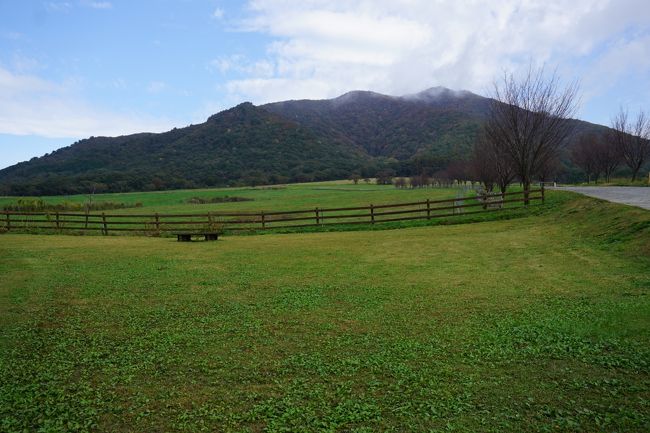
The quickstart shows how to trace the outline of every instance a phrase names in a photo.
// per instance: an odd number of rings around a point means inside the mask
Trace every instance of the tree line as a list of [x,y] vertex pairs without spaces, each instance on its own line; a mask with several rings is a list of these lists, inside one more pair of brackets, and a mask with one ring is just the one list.
[[536,68],[530,66],[522,78],[507,72],[493,84],[492,101],[487,119],[471,146],[472,151],[468,158],[448,162],[445,168],[435,167],[425,161],[413,164],[410,176],[397,176],[393,170],[383,170],[377,174],[377,184],[393,184],[398,188],[451,185],[454,180],[474,180],[479,182],[486,193],[498,191],[503,195],[511,182],[518,181],[528,191],[533,181],[547,182],[555,178],[569,162],[580,170],[588,182],[597,181],[602,176],[608,182],[619,167],[626,166],[633,182],[638,179],[641,170],[650,158],[650,118],[642,109],[635,115],[630,115],[627,109],[621,108],[612,120],[611,127],[601,133],[576,131],[576,122],[571,121],[577,112],[577,102],[579,98],[579,85],[574,81],[564,86],[556,72],[547,74],[544,67]]
[[578,90],[577,82],[562,85],[557,73],[546,74],[543,67],[538,69],[529,68],[523,78],[517,79],[512,73],[505,73],[501,80],[494,84],[490,114],[475,142],[469,164],[471,173],[475,179],[479,180],[487,192],[497,189],[504,194],[508,185],[515,180],[521,182],[525,190],[529,190],[532,180],[547,181],[558,171],[562,149],[569,142],[574,142],[570,148],[570,161],[584,173],[588,182],[597,180],[602,175],[608,182],[619,165],[624,164],[630,169],[632,182],[637,179],[641,169],[650,157],[650,119],[642,109],[633,117],[623,107],[613,118],[610,129],[604,134],[587,133],[576,137],[575,122],[570,122],[577,110]]

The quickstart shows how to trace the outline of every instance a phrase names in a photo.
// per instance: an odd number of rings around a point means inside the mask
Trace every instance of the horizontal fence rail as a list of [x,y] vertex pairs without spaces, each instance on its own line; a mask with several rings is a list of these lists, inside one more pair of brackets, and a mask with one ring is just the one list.
[[419,220],[450,217],[522,208],[527,202],[544,201],[544,188],[528,191],[511,192],[504,194],[478,194],[473,197],[462,197],[439,200],[430,200],[402,203],[332,208],[316,208],[297,210],[263,212],[212,212],[197,214],[186,213],[180,214],[135,214],[40,212],[0,211],[0,231],[24,231],[41,230],[63,232],[78,231],[99,232],[104,235],[114,232],[129,232],[152,235],[168,232],[247,231],[312,227],[340,224],[376,224],[390,222]]

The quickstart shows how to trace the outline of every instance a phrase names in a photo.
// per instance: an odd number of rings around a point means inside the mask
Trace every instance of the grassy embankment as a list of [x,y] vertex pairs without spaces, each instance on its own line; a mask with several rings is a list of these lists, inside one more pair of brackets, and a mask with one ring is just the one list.
[[1,431],[356,431],[647,431],[650,427],[650,296],[650,212],[564,193],[551,193],[550,205],[536,214],[506,221],[373,232],[293,234],[225,238],[218,242],[185,244],[162,238],[49,236],[7,234],[0,236],[0,421]]
[[650,187],[650,173],[645,172],[644,174],[642,171],[637,179],[633,183],[629,177],[625,178],[620,177],[612,178],[607,182],[602,178],[597,182],[594,181],[577,183],[576,186],[625,186],[646,187]]

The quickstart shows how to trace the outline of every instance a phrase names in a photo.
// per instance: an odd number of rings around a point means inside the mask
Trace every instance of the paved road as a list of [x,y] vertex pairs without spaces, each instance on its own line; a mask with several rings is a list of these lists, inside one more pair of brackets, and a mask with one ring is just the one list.
[[650,210],[650,187],[557,187],[556,190],[566,190],[580,193],[589,196],[602,199],[613,202],[626,204],[639,207]]

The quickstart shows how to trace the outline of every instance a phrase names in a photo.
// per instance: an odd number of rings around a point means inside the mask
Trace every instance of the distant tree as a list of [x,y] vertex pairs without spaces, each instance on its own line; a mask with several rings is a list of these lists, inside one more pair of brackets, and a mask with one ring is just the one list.
[[368,177],[364,177],[366,178],[363,178],[364,183],[369,184],[371,181],[372,180]]
[[424,171],[419,175],[420,185],[422,187],[428,187],[431,183],[432,181],[430,177],[426,171]]
[[433,173],[442,169],[448,164],[448,159],[442,158],[443,157],[427,154],[418,154],[411,159],[408,163],[409,168],[408,168],[411,173],[423,175],[427,175],[427,177]]
[[642,110],[637,114],[636,119],[630,119],[626,109],[621,108],[612,121],[612,128],[614,132],[614,136],[615,144],[622,159],[632,172],[632,181],[636,180],[639,171],[650,155],[650,118]]
[[481,183],[486,191],[491,192],[496,185],[504,198],[507,188],[514,179],[514,172],[511,165],[504,154],[500,153],[500,148],[493,143],[489,141],[485,134],[480,134],[475,141],[470,162],[470,166],[475,179]]
[[468,179],[470,170],[468,162],[464,160],[457,160],[450,163],[444,171],[445,177],[451,181],[459,181]]
[[609,182],[612,174],[621,163],[621,155],[616,145],[615,146],[616,141],[613,137],[613,131],[604,136],[598,136],[595,146],[594,152],[598,171],[602,173],[606,182]]
[[486,140],[484,135],[480,135],[474,144],[471,157],[469,164],[472,179],[479,181],[485,191],[489,192],[493,191],[496,180],[496,171],[494,165],[495,154],[491,151],[493,149],[490,143]]
[[581,135],[571,149],[570,158],[572,163],[581,169],[585,175],[589,184],[593,176],[597,183],[597,181],[600,170],[595,151],[597,138],[594,134]]
[[153,190],[160,190],[164,188],[165,184],[165,182],[157,176],[152,179]]
[[559,156],[555,156],[544,163],[536,174],[541,182],[548,182],[552,180],[552,179],[556,179],[562,170],[562,165]]
[[350,175],[349,179],[353,181],[353,182],[356,186],[361,178],[361,177],[358,173],[354,173]]
[[390,185],[392,182],[395,173],[393,170],[389,169],[386,169],[379,171],[376,176],[376,183],[379,185]]
[[393,179],[393,183],[396,188],[406,188],[406,187],[408,184],[407,180],[403,177],[398,177]]
[[578,87],[576,82],[562,87],[556,72],[547,78],[543,67],[535,70],[531,65],[523,78],[519,79],[512,74],[506,72],[501,80],[494,83],[491,106],[485,128],[488,139],[497,146],[500,153],[506,156],[516,175],[522,182],[525,192],[525,203],[528,204],[528,192],[533,179],[552,158],[557,157],[560,146],[565,142],[573,131],[574,122],[567,121],[575,114]]
[[505,199],[505,195],[508,187],[511,184],[515,177],[515,172],[513,166],[507,158],[502,152],[499,147],[492,143],[489,143],[489,150],[492,160],[493,168],[495,172],[495,182],[499,189],[503,199]]

